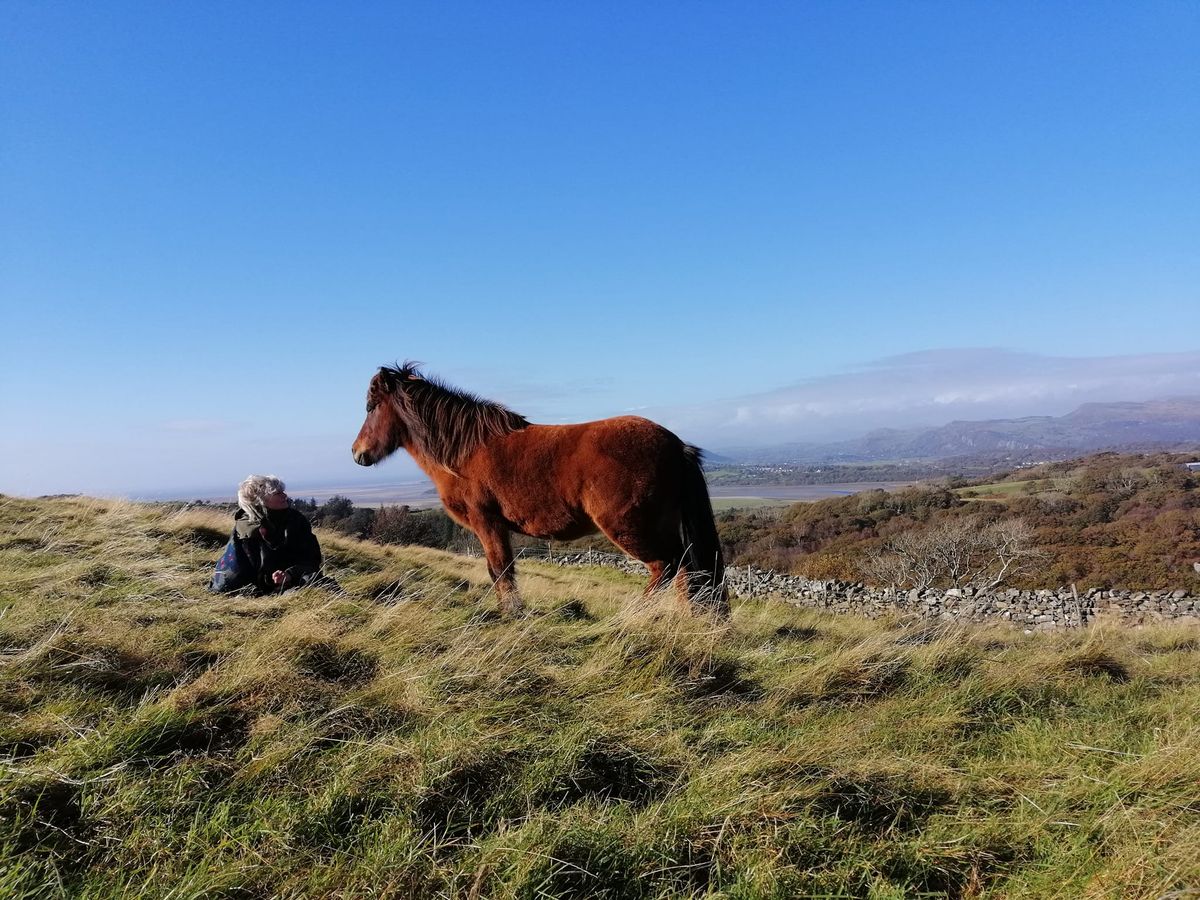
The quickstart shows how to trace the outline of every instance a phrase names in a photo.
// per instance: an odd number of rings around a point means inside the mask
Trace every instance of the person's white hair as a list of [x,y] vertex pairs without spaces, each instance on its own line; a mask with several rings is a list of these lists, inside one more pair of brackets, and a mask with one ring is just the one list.
[[285,483],[274,475],[251,475],[241,482],[238,489],[238,505],[252,520],[262,520],[267,516],[266,497],[271,494],[285,492]]

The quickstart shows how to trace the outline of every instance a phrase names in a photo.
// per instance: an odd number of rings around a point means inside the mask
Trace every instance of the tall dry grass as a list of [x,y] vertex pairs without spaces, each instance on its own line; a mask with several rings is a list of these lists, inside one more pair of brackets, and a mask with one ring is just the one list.
[[1200,640],[1185,629],[1096,630],[1030,638],[1015,632],[839,618],[766,603],[738,603],[728,624],[689,614],[668,594],[643,600],[638,581],[618,572],[522,565],[529,617],[501,620],[482,562],[430,550],[381,547],[321,533],[338,591],[318,587],[270,597],[209,596],[203,588],[230,524],[211,513],[87,499],[32,501],[0,498],[0,897],[914,897],[1183,897],[1200,882]]

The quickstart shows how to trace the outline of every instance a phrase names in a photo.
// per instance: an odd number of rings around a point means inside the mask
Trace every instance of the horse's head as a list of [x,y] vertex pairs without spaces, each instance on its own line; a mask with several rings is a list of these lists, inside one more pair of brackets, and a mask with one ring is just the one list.
[[398,449],[406,446],[409,440],[409,432],[398,410],[395,394],[403,390],[404,370],[381,367],[370,382],[366,400],[366,418],[352,447],[353,458],[359,465],[370,466],[386,458]]

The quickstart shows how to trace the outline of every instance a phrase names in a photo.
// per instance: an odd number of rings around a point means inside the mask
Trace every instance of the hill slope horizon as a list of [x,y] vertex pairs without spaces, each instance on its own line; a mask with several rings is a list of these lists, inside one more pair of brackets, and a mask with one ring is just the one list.
[[720,450],[714,456],[720,460],[759,463],[850,463],[901,460],[938,460],[960,457],[1032,458],[1040,454],[1060,455],[1123,449],[1162,449],[1200,445],[1200,397],[1178,397],[1138,402],[1087,403],[1062,416],[1032,416],[1009,419],[958,420],[936,427],[906,429],[884,428],[873,430],[856,439],[821,443],[796,442],[765,447],[739,447]]

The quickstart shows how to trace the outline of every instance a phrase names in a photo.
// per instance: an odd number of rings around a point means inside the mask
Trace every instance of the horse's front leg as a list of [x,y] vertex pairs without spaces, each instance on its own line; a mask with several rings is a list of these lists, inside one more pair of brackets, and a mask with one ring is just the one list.
[[522,613],[524,605],[517,588],[515,576],[513,554],[508,530],[504,527],[487,524],[483,524],[473,529],[480,540],[486,557],[489,575],[492,579],[497,593],[500,610],[503,614],[518,615]]

